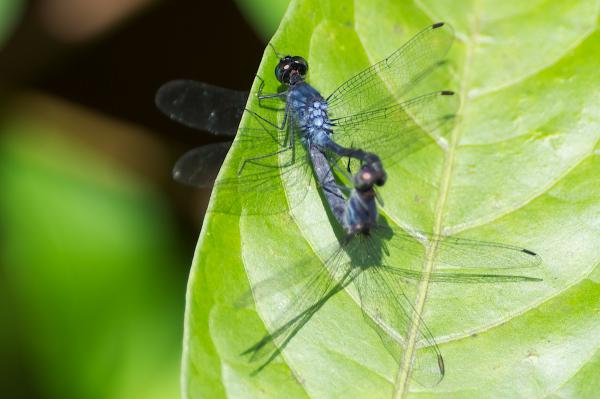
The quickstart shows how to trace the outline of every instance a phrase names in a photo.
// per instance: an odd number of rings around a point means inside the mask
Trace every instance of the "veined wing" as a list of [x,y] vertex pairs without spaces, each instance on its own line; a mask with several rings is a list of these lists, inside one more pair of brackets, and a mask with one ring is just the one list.
[[401,160],[409,154],[415,152],[428,145],[435,144],[443,146],[453,126],[460,103],[459,97],[454,92],[444,91],[439,91],[420,96],[402,103],[396,103],[387,107],[362,112],[331,120],[335,124],[334,133],[334,140],[344,146],[354,146],[378,154],[384,165],[388,167]]
[[[297,282],[291,278],[290,270],[286,269],[271,279],[262,282],[253,287],[254,300],[262,300],[297,287],[296,300],[290,302],[280,313],[272,331],[245,352],[254,360],[262,361],[257,372],[270,363],[323,305],[332,297],[353,281],[357,288],[365,321],[378,333],[386,348],[400,362],[412,320],[421,316],[415,312],[411,299],[406,295],[424,276],[416,267],[422,267],[424,259],[424,244],[402,231],[382,228],[369,237],[358,236],[351,239],[338,249],[325,261],[325,267],[303,264],[294,266],[291,270],[299,270],[303,277]],[[439,261],[453,268],[432,272],[428,277],[435,283],[500,283],[541,281],[537,278],[513,274],[509,271],[537,267],[541,261],[538,255],[529,250],[512,245],[451,237],[422,236],[430,243],[437,243],[443,251]],[[413,366],[415,379],[424,385],[436,385],[444,376],[444,365],[441,353],[431,333],[420,319],[416,340],[420,345],[417,358]],[[406,255],[400,265],[390,266],[385,262],[398,249]],[[464,262],[466,255],[479,259]],[[315,267],[319,268],[315,272],[307,272]],[[484,265],[490,269],[484,274]]]
[[[229,214],[264,215],[275,214],[288,211],[292,205],[297,205],[302,202],[311,186],[312,176],[308,155],[299,138],[292,149],[288,149],[275,132],[269,132],[261,128],[245,128],[240,130],[237,140],[235,156],[229,160],[230,169],[222,171],[218,178],[216,173],[231,143],[218,143],[192,149],[183,155],[175,164],[173,175],[177,181],[198,187],[214,187],[221,194],[215,197],[211,211]],[[294,198],[293,202],[286,200],[290,197]]]
[[188,151],[177,160],[173,168],[172,173],[173,179],[182,184],[200,188],[209,188],[214,185],[219,171],[226,156],[230,149],[232,142],[226,142],[210,144],[194,148]]
[[443,357],[431,333],[414,307],[412,301],[405,293],[406,283],[396,276],[374,265],[361,273],[354,281],[360,298],[362,311],[366,322],[379,336],[388,351],[399,365],[402,359],[409,335],[413,318],[419,319],[416,342],[426,343],[419,349],[417,358],[418,368],[413,362],[413,379],[425,386],[436,386],[442,379],[445,372]]
[[413,96],[412,89],[420,81],[438,66],[444,63],[445,56],[452,43],[454,35],[453,29],[446,23],[440,22],[425,28],[405,44],[385,59],[375,64],[352,77],[342,84],[327,98],[330,114],[334,117],[340,117],[359,111],[364,111],[376,108],[384,108],[398,101],[400,97],[406,98]]
[[251,362],[260,362],[254,373],[261,370],[274,360],[301,329],[327,302],[331,298],[346,287],[362,270],[352,267],[350,262],[343,255],[343,249],[339,248],[325,261],[325,267],[319,262],[312,265],[304,263],[294,267],[298,270],[313,270],[307,278],[291,285],[289,279],[284,278],[281,286],[274,288],[280,279],[267,280],[253,287],[254,296],[257,301],[273,296],[274,292],[283,291],[289,292],[294,287],[300,287],[293,295],[293,299],[288,299],[288,303],[275,318],[276,322],[270,332],[241,354],[249,356]]
[[541,281],[538,276],[542,258],[532,250],[514,245],[503,243],[470,239],[452,236],[438,236],[423,232],[416,232],[411,235],[400,229],[383,226],[376,229],[373,235],[376,238],[380,236],[393,237],[385,242],[386,250],[390,253],[391,259],[402,259],[401,265],[389,265],[393,273],[408,279],[419,279],[423,277],[421,271],[425,262],[427,248],[435,245],[434,271],[428,278],[435,282],[460,283],[485,283]]
[[[533,272],[541,262],[540,257],[532,251],[512,245],[451,237],[441,237],[419,233],[424,243],[397,229],[381,228],[373,233],[369,238],[355,241],[351,249],[364,271],[355,278],[354,283],[358,291],[365,320],[378,334],[389,353],[400,363],[407,344],[413,321],[418,321],[414,341],[418,346],[415,359],[411,365],[411,377],[425,386],[433,386],[440,382],[445,372],[443,357],[431,333],[413,305],[416,295],[416,284],[424,277],[436,283],[469,284],[531,282],[542,281],[538,278],[522,275],[526,271]],[[424,264],[426,245],[437,245],[440,253],[435,260],[442,270],[432,272],[425,276],[421,271]],[[389,265],[387,259],[398,259],[399,265]]]
[[162,85],[157,92],[155,98],[155,104],[165,115],[174,120],[189,127],[210,132],[217,135],[235,136],[240,120],[245,108],[249,93],[245,91],[236,91],[191,80],[173,80]]

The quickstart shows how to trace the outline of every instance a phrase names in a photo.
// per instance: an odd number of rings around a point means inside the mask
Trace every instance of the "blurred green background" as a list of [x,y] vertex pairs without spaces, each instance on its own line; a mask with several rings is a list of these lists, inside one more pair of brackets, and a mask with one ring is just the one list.
[[236,89],[249,89],[265,43],[275,30],[288,2],[283,0],[200,2],[194,0],[168,1],[134,0],[1,0],[0,5],[0,291],[2,326],[0,330],[2,398],[179,398],[179,372],[186,277],[209,194],[176,185],[170,178],[170,166],[184,150],[205,143],[205,137],[169,121],[154,108],[153,95],[162,82],[177,78],[192,78]]

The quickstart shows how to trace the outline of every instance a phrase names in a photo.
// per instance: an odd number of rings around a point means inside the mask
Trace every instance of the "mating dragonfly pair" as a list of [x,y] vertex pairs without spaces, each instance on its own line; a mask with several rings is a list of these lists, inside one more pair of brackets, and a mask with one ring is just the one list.
[[[381,222],[378,217],[376,187],[386,183],[386,173],[382,165],[391,165],[450,130],[459,105],[458,96],[447,90],[414,96],[422,80],[442,65],[453,38],[452,28],[446,23],[436,23],[423,30],[388,57],[348,79],[326,98],[305,81],[309,64],[299,56],[281,56],[274,75],[286,90],[265,95],[262,78],[257,97],[260,106],[273,99],[279,107],[265,106],[282,112],[281,125],[247,109],[253,116],[238,135],[237,144],[246,157],[240,160],[237,169],[216,179],[209,171],[222,161],[231,143],[220,143],[193,149],[181,157],[174,167],[174,176],[177,181],[196,186],[215,186],[227,201],[216,200],[212,211],[239,214],[267,214],[287,211],[291,205],[269,194],[284,187],[289,196],[302,200],[313,172],[329,209],[344,232],[318,271],[307,278],[295,301],[282,311],[273,330],[245,352],[254,360],[260,360],[257,372],[269,364],[312,317],[329,299],[352,283],[357,290],[365,320],[379,335],[391,355],[399,362],[406,356],[407,336],[414,336],[413,345],[420,344],[419,359],[414,363],[412,352],[404,363],[414,368],[413,377],[425,385],[434,385],[442,379],[445,369],[443,358],[433,336],[405,292],[407,285],[416,284],[425,279],[435,283],[500,283],[541,281],[537,278],[521,275],[524,270],[537,267],[541,262],[540,257],[530,250],[506,244],[437,236],[425,233],[411,234]],[[229,90],[193,81],[173,81],[162,86],[155,97],[158,108],[173,119],[186,125],[215,134],[233,136],[245,108],[249,93]],[[420,272],[422,267],[430,256],[443,271]],[[359,163],[358,171],[353,173],[349,160]],[[392,264],[392,259],[404,259],[403,265]],[[339,181],[344,179],[351,182],[350,188]],[[348,166],[344,167],[342,160],[348,158]],[[260,296],[260,284],[255,291]]]

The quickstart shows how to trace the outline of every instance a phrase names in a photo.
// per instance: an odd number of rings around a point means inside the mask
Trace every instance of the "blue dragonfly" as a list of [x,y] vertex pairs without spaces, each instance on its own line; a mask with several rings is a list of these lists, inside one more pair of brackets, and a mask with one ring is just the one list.
[[[293,270],[310,271],[303,279],[290,282],[288,288],[300,287],[295,293],[293,301],[280,312],[270,332],[244,353],[260,363],[257,372],[272,362],[302,328],[331,298],[351,285],[356,287],[365,320],[379,335],[386,348],[399,363],[402,359],[407,337],[413,328],[420,346],[419,353],[412,365],[414,378],[425,385],[435,385],[443,378],[445,371],[444,360],[433,336],[414,308],[409,293],[422,278],[437,283],[467,283],[478,284],[540,281],[535,277],[521,275],[527,271],[534,270],[541,262],[539,256],[532,251],[512,245],[450,237],[441,237],[421,232],[410,234],[396,227],[390,227],[378,217],[375,187],[387,181],[381,158],[371,152],[358,152],[350,145],[342,150],[356,151],[351,153],[333,150],[314,141],[302,143],[306,150],[306,166],[310,162],[324,194],[327,205],[340,229],[339,240],[331,245],[331,253],[324,262],[306,259],[295,265]],[[193,81],[174,81],[163,86],[156,97],[157,105],[172,118],[192,127],[223,135],[233,135],[249,94],[224,89]],[[390,122],[390,127],[398,128],[399,135],[382,142],[387,144],[405,141],[397,156],[416,142],[413,132],[443,126],[452,118],[457,102],[432,102],[431,97],[448,98],[456,96],[439,93],[402,103],[410,116],[401,127],[395,119]],[[219,178],[217,184],[223,190],[234,189],[242,197],[268,191],[275,176],[297,173],[302,162],[263,164],[269,158],[259,154],[255,159],[240,159],[240,170],[257,161],[262,169]],[[206,173],[216,162],[220,164],[231,143],[219,143],[192,150],[180,159],[173,170],[177,180],[194,185],[206,186],[212,184],[216,176]],[[332,172],[333,168],[344,174],[336,163],[343,155],[358,158],[361,163],[360,170],[350,178],[352,188],[339,184]],[[277,140],[271,135],[273,129],[266,128],[259,122],[270,123],[257,117],[260,126],[255,129],[244,129],[239,139],[252,150],[258,144]],[[298,273],[284,273],[253,288],[257,300],[282,287],[279,283]],[[435,271],[425,276],[421,271],[427,249],[432,246],[438,247]],[[259,202],[271,211],[278,208],[267,201]],[[224,209],[237,212],[240,208],[229,207]],[[374,127],[384,121],[372,121]],[[399,265],[390,259],[402,259]],[[255,212],[263,213],[260,208],[252,208]],[[420,104],[411,109],[410,104]],[[386,159],[394,161],[390,154]]]
[[[238,164],[235,173],[223,174],[215,183],[221,192],[230,193],[228,202],[214,203],[213,210],[228,213],[265,214],[289,210],[290,204],[270,193],[281,190],[283,181],[287,196],[301,200],[308,190],[312,174],[310,169],[314,150],[325,154],[333,167],[343,157],[350,157],[362,162],[367,161],[368,154],[376,153],[386,165],[391,165],[407,154],[433,142],[437,136],[443,136],[451,126],[459,105],[458,96],[447,90],[420,95],[412,98],[423,78],[444,63],[444,57],[453,40],[453,31],[447,23],[436,23],[423,30],[384,60],[373,65],[344,82],[326,99],[306,81],[309,63],[300,56],[282,56],[275,70],[275,76],[288,90],[269,94],[263,92],[264,82],[262,78],[256,99],[261,107],[267,101],[282,99],[284,104],[281,126],[250,110],[253,116],[237,137],[240,157],[231,160]],[[173,119],[188,126],[219,134],[231,134],[244,108],[247,93],[228,90],[189,80],[177,80],[165,84],[158,91],[156,101],[158,108]],[[205,173],[228,150],[228,144],[193,149],[181,157],[174,170],[174,179],[195,186],[206,187],[214,183],[213,176]],[[214,110],[215,104],[226,111],[220,113]],[[322,187],[322,176],[316,176],[318,185]]]
[[[488,284],[537,282],[542,280],[529,274],[537,273],[542,258],[531,250],[508,244],[453,237],[442,237],[422,232],[409,233],[397,227],[392,227],[379,217],[376,202],[379,197],[374,188],[387,177],[380,160],[375,154],[368,154],[370,158],[351,179],[345,179],[352,182],[352,189],[340,184],[330,172],[330,160],[320,151],[309,149],[313,155],[313,166],[317,175],[321,176],[324,196],[338,228],[338,241],[330,244],[324,261],[312,258],[303,259],[252,288],[253,300],[260,301],[282,291],[289,292],[294,299],[278,311],[269,332],[243,353],[254,364],[253,373],[258,373],[274,361],[292,340],[321,308],[333,297],[353,285],[356,289],[365,321],[379,336],[386,349],[400,365],[411,326],[415,324],[416,340],[419,344],[418,355],[411,362],[413,379],[426,386],[436,385],[443,379],[446,366],[441,352],[432,334],[413,305],[411,295],[421,279],[427,279],[435,284]],[[215,122],[222,114],[218,104],[232,104],[218,96],[208,106],[213,119],[198,120],[195,127],[204,130],[215,129]],[[206,166],[222,160],[231,143],[219,143],[202,147]],[[427,249],[432,246],[437,246],[436,271],[426,274],[421,272]],[[213,90],[211,85],[203,84],[206,98],[217,92],[231,100],[236,97],[245,102],[247,94],[233,91]],[[209,168],[199,168],[193,178],[209,184],[217,176],[205,173]],[[236,129],[223,120],[232,136]],[[175,173],[181,169],[176,165],[174,169]],[[303,275],[298,280],[298,270]],[[216,133],[226,134],[221,130]]]
[[[330,162],[320,151],[312,151],[315,173],[324,177],[322,181],[324,196],[338,228],[338,240],[330,245],[324,261],[313,258],[303,259],[252,288],[253,300],[260,301],[282,291],[289,292],[294,299],[284,307],[278,306],[273,325],[269,327],[269,332],[242,353],[254,364],[253,373],[258,373],[273,361],[321,308],[333,297],[353,285],[356,290],[365,321],[379,335],[384,346],[397,362],[401,363],[411,326],[415,324],[415,336],[419,346],[418,355],[411,362],[413,379],[426,386],[433,386],[442,381],[446,368],[442,354],[431,332],[414,307],[411,294],[422,279],[427,279],[435,284],[471,284],[534,283],[542,280],[529,274],[536,274],[542,258],[531,250],[508,244],[453,237],[442,237],[422,232],[409,233],[397,227],[392,227],[379,217],[376,201],[379,197],[375,190],[376,182],[386,181],[386,173],[376,154],[369,154],[370,161],[362,165],[359,171],[347,181],[352,182],[352,189],[339,183],[329,171]],[[421,272],[427,250],[431,246],[438,247],[435,272],[425,274]],[[218,149],[227,150],[228,143],[207,146],[207,154],[219,154]],[[207,182],[215,175],[201,177]],[[214,115],[218,115],[218,110],[213,108]],[[298,271],[303,275],[298,279]]]

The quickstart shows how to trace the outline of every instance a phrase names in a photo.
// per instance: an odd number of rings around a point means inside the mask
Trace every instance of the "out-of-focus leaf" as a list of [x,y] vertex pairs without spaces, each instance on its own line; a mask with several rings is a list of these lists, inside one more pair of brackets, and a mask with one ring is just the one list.
[[[101,156],[92,149],[53,127],[39,121],[36,114],[25,114],[2,123],[0,146],[0,221],[1,235],[2,297],[10,301],[2,336],[15,338],[29,378],[35,382],[32,388],[45,398],[88,398],[92,399],[177,398],[182,307],[181,285],[175,271],[182,262],[174,231],[163,201],[154,189]],[[71,120],[78,129],[89,129],[93,122],[80,116]],[[16,342],[3,342],[3,352]]]
[[284,14],[290,0],[236,0],[237,5],[257,32],[266,40],[269,40],[275,32]]
[[[239,355],[272,327],[275,307],[238,308],[236,303],[249,287],[296,264],[304,260],[318,262],[324,244],[336,241],[317,188],[309,188],[305,200],[289,214],[240,217],[215,213],[205,220],[189,282],[183,371],[184,397],[389,398],[395,391],[413,398],[595,397],[600,387],[600,267],[600,107],[598,61],[600,54],[597,1],[555,2],[406,2],[375,0],[293,1],[272,42],[280,52],[305,56],[310,64],[309,81],[326,95],[349,77],[391,53],[422,28],[438,20],[451,23],[456,32],[447,87],[458,92],[462,100],[460,120],[444,146],[425,148],[387,169],[389,179],[382,191],[387,222],[399,226],[490,241],[512,243],[535,250],[543,257],[543,283],[529,284],[468,285],[430,284],[422,314],[446,359],[446,376],[438,386],[425,388],[410,380],[408,386],[395,386],[398,366],[363,319],[357,303],[349,293],[341,293],[327,303],[284,350],[281,357],[256,376],[249,375],[255,366]],[[267,79],[268,92],[278,87],[272,74],[277,58],[269,48],[257,73]],[[234,174],[239,161],[247,156],[235,144],[221,173]],[[276,192],[247,205],[254,209],[277,198],[292,203],[299,199],[283,191]],[[270,119],[277,117],[251,100],[249,107]],[[215,191],[212,205],[235,201]],[[283,291],[276,296],[282,305],[295,299]],[[240,127],[248,126],[251,121],[247,114]],[[402,266],[401,256],[389,262]]]
[[2,0],[0,3],[0,48],[4,43],[8,36],[12,31],[19,19],[24,3],[22,0]]

